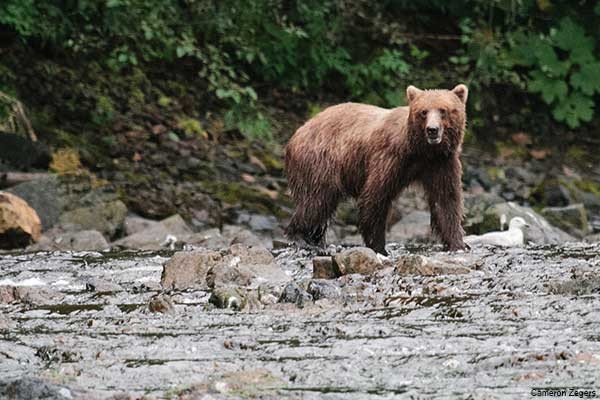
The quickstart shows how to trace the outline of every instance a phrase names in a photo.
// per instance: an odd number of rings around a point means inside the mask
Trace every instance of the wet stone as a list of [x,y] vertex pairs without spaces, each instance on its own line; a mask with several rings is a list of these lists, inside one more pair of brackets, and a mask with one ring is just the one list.
[[64,295],[60,292],[50,289],[42,287],[14,286],[7,285],[3,286],[0,286],[0,304],[21,303],[38,305],[55,303],[63,299]]
[[542,209],[542,215],[552,224],[562,229],[568,233],[577,237],[581,238],[590,233],[586,211],[583,204],[575,204],[564,207],[549,207]]
[[329,256],[320,256],[312,259],[313,265],[313,279],[334,279],[342,275],[337,268],[337,264],[334,264],[333,258]]
[[312,296],[305,290],[300,287],[296,282],[292,282],[285,286],[278,301],[278,302],[283,303],[291,303],[295,304],[301,308],[305,303],[310,302],[313,300]]
[[115,283],[99,278],[93,278],[87,279],[85,284],[86,290],[91,291],[98,293],[111,293],[124,291],[123,287]]
[[460,264],[460,261],[443,260],[426,257],[422,255],[404,255],[399,258],[396,264],[395,272],[402,275],[422,275],[426,276],[445,275],[469,274],[472,270],[468,267]]
[[174,306],[171,298],[165,295],[157,295],[150,299],[148,306],[149,311],[155,313],[170,313],[174,310]]
[[178,238],[178,239],[187,244],[195,246],[199,246],[210,249],[218,249],[226,247],[229,245],[229,240],[222,236],[220,231],[216,228],[212,228],[204,231],[187,235],[182,236]]
[[358,274],[369,275],[382,268],[383,268],[383,264],[372,249],[364,247],[357,247],[345,250],[334,256],[334,266],[340,271],[341,275],[352,274]]
[[110,246],[104,237],[100,232],[94,230],[76,231],[64,231],[63,228],[54,228],[43,234],[39,242],[27,248],[28,251],[53,251],[62,250],[85,251],[107,250]]
[[13,380],[0,381],[0,398],[14,400],[30,400],[34,399],[53,400],[70,400],[75,398],[70,390],[66,387],[47,382],[38,378],[28,377],[24,377]]
[[203,288],[207,288],[207,272],[214,266],[222,262],[222,257],[220,253],[214,251],[201,249],[192,251],[183,251],[175,253],[164,265],[161,280],[161,284],[163,288],[185,289],[194,287]]
[[307,290],[312,297],[315,301],[322,299],[337,300],[342,299],[343,295],[342,290],[338,282],[325,279],[314,279],[309,282]]
[[206,280],[209,287],[230,286],[230,285],[255,288],[261,284],[268,282],[272,284],[286,283],[291,279],[275,261],[271,253],[265,247],[248,247],[240,244],[236,244],[231,246],[229,250],[230,254],[225,255],[221,262],[211,267],[206,274]]

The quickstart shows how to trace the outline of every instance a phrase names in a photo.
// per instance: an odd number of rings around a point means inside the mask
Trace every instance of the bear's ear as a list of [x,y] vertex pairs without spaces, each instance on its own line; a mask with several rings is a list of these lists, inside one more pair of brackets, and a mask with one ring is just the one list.
[[463,84],[459,84],[451,91],[461,100],[463,104],[466,104],[468,96],[468,87]]
[[417,96],[423,92],[423,91],[411,85],[407,87],[406,96],[409,103],[411,103]]

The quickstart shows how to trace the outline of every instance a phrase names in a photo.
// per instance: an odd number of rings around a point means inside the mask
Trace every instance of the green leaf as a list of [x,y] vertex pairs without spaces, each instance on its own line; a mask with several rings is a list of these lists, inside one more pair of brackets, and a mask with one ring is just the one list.
[[594,110],[594,103],[593,99],[578,91],[576,91],[561,99],[555,107],[553,111],[553,115],[555,119],[561,122],[565,122],[570,128],[576,128],[580,126],[582,122],[589,122],[593,118]]
[[582,66],[579,71],[572,74],[570,80],[571,85],[585,94],[590,96],[595,93],[593,92],[600,93],[600,62],[593,62]]
[[600,15],[600,2],[599,0],[594,9],[594,11],[596,15]]
[[586,35],[584,29],[581,25],[577,24],[569,17],[565,17],[560,21],[558,29],[552,31],[551,36],[555,44],[561,49],[567,51],[573,51],[573,49],[579,48],[591,53],[594,48],[594,43],[593,39]]
[[564,77],[567,73],[571,65],[568,60],[562,61],[559,59],[553,47],[547,43],[541,42],[533,50],[540,66],[540,69],[550,75],[557,77]]
[[553,101],[558,100],[567,95],[568,91],[568,86],[564,81],[550,78],[542,72],[538,70],[530,71],[530,76],[531,78],[528,83],[528,89],[532,92],[537,92],[541,93],[543,99],[547,104],[551,104]]

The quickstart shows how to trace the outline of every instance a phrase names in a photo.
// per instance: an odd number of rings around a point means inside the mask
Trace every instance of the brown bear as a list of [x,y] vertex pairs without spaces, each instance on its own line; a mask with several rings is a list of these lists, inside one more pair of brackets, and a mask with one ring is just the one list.
[[285,168],[290,190],[297,206],[286,229],[286,235],[291,239],[303,239],[308,245],[323,246],[328,221],[334,213],[339,202],[348,197],[356,198],[359,215],[359,229],[366,245],[377,252],[386,255],[385,246],[386,219],[393,199],[412,182],[423,185],[430,209],[432,232],[438,235],[449,251],[464,249],[462,224],[463,212],[460,157],[466,119],[467,86],[460,84],[451,90],[420,90],[413,86],[407,87],[408,106],[386,109],[364,104],[346,103],[327,108],[298,129],[289,141],[285,150]]

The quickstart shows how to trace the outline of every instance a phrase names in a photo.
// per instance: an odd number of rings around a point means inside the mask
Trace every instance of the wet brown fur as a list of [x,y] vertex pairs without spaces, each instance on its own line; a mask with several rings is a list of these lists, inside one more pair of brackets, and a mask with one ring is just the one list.
[[[461,84],[453,90],[434,90],[418,91],[418,95],[412,97],[408,107],[385,109],[365,104],[347,103],[329,107],[299,128],[287,144],[285,154],[285,168],[291,193],[296,203],[295,211],[286,230],[287,237],[304,240],[310,245],[323,245],[328,221],[334,213],[339,202],[348,197],[357,199],[359,218],[359,229],[367,246],[385,255],[385,223],[392,202],[408,184],[419,183],[424,187],[430,209],[432,230],[450,250],[464,249],[462,223],[463,214],[460,154],[466,120],[465,105],[468,90]],[[425,134],[425,118],[421,110],[442,109],[447,112],[442,120],[444,128],[441,144],[428,144]],[[456,91],[460,85],[465,90]]]

